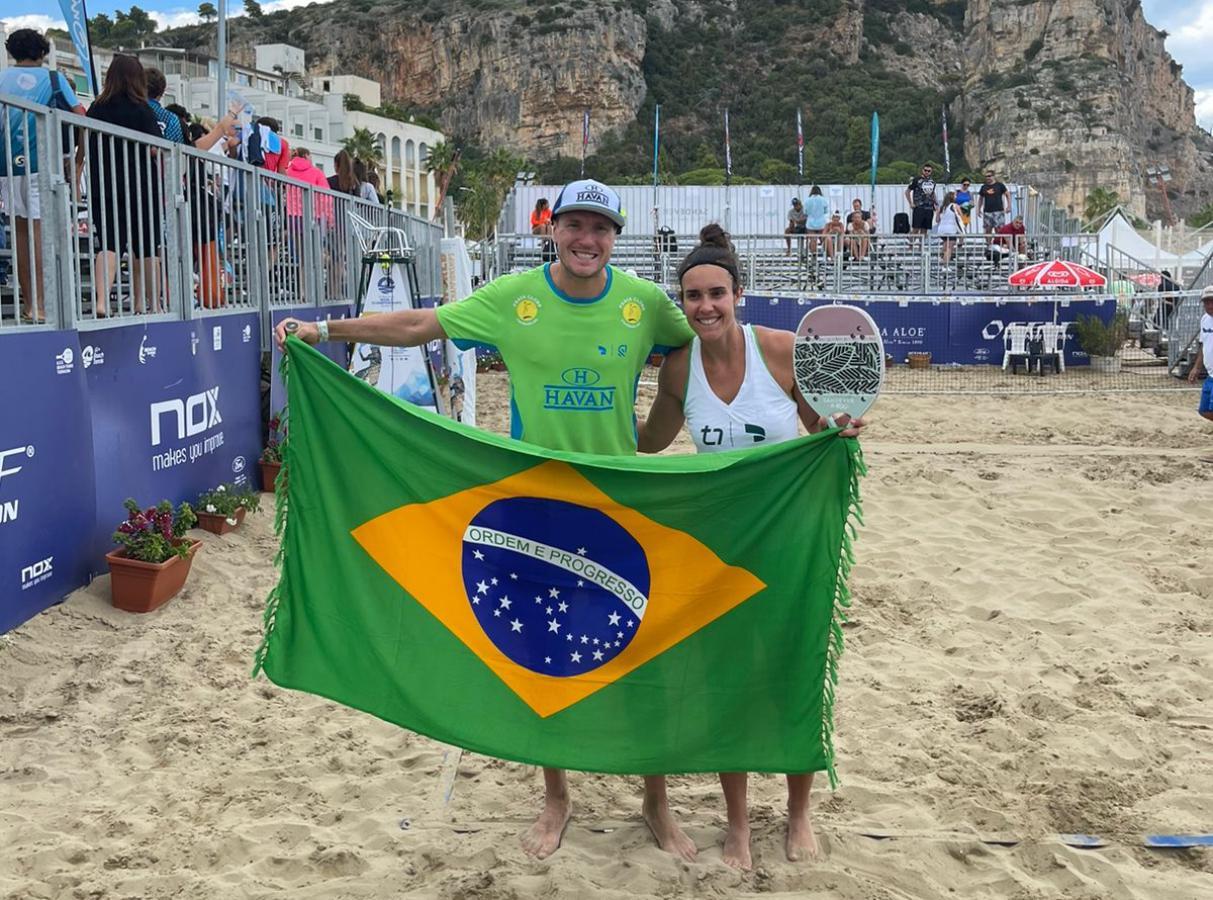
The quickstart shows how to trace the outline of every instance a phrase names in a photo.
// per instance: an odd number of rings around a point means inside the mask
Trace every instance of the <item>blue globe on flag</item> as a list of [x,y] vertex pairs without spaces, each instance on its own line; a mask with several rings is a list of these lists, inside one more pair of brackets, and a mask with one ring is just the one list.
[[607,664],[626,648],[641,625],[650,589],[649,567],[643,547],[620,524],[599,510],[563,501],[526,497],[513,497],[492,502],[475,515],[464,534],[462,545],[462,577],[467,599],[479,624],[494,645],[514,663],[541,674],[562,677],[581,675]]

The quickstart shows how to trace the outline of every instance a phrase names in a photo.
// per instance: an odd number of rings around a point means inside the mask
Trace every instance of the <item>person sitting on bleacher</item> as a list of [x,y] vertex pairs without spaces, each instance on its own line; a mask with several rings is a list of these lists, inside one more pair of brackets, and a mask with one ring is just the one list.
[[1027,243],[1024,223],[1022,215],[1018,215],[1011,222],[996,228],[995,237],[992,242],[992,248],[999,248],[1000,253],[1014,252],[1024,256],[1028,255]]
[[[794,197],[791,202],[791,207],[787,216],[788,223],[784,233],[789,236],[795,234],[802,235],[807,231],[806,225],[807,215],[799,198]],[[791,237],[785,237],[785,255],[790,255]]]
[[846,230],[847,236],[847,251],[851,260],[857,261],[864,260],[869,250],[870,236],[870,223],[864,220],[862,210],[855,210],[849,216]]
[[828,259],[833,259],[835,252],[841,245],[842,237],[845,233],[845,227],[842,221],[841,211],[834,210],[831,217],[822,230],[823,242]]

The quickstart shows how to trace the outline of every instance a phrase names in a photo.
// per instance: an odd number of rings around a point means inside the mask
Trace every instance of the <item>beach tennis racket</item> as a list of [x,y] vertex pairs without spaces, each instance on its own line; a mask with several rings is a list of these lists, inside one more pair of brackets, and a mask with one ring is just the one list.
[[870,316],[863,309],[841,304],[816,307],[803,317],[797,329],[793,352],[794,376],[802,396],[818,414],[826,417],[831,427],[836,427],[835,416],[844,413],[852,420],[862,416],[877,399],[884,379],[884,349],[879,330]]

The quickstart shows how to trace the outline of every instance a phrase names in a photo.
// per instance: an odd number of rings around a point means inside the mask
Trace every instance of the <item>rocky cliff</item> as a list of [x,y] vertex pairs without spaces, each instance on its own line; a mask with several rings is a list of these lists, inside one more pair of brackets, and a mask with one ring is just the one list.
[[[939,158],[938,107],[949,105],[955,166],[994,167],[1007,180],[1027,181],[1077,213],[1095,186],[1113,190],[1138,214],[1163,215],[1162,194],[1145,176],[1146,164],[1171,167],[1171,204],[1179,216],[1213,202],[1213,140],[1195,126],[1193,93],[1163,46],[1164,36],[1144,20],[1139,0],[717,0],[611,0],[591,4],[569,0],[347,0],[232,23],[233,55],[250,62],[253,43],[283,41],[306,48],[310,72],[347,73],[377,79],[388,101],[436,113],[446,131],[489,148],[504,146],[538,161],[581,154],[581,112],[593,109],[592,153],[606,147],[621,163],[615,171],[645,172],[645,141],[652,104],[662,102],[669,153],[682,169],[719,163],[718,119],[723,105],[733,111],[734,159],[739,172],[765,179],[788,179],[788,144],[787,125],[799,104],[807,111],[814,177],[849,179],[864,167],[866,121],[874,107],[888,123],[881,160]],[[174,33],[180,46],[207,46],[214,31],[195,28]]]

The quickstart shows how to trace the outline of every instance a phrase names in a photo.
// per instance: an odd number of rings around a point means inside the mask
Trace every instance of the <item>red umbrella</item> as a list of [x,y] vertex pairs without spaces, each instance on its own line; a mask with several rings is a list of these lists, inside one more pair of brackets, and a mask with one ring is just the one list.
[[1014,272],[1008,279],[1009,285],[1028,287],[1036,286],[1049,287],[1099,287],[1107,285],[1106,278],[1097,272],[1079,264],[1062,260],[1055,260],[1035,264]]

